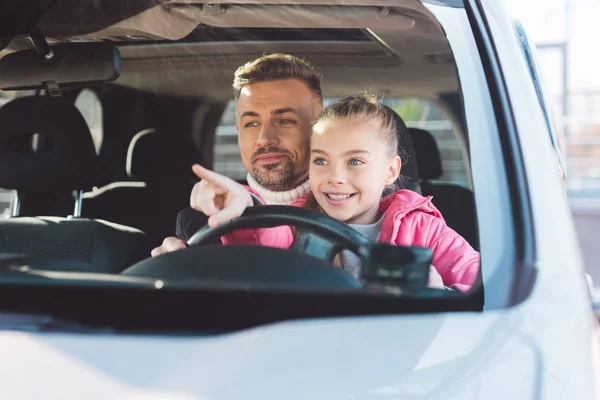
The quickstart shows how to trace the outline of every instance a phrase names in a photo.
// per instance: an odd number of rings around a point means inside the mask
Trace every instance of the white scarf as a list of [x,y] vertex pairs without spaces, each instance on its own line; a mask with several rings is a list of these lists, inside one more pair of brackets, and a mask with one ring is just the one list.
[[307,194],[311,190],[308,181],[306,181],[297,187],[288,191],[278,192],[267,189],[262,186],[248,173],[247,178],[248,185],[257,192],[258,192],[265,201],[267,205],[290,205],[303,196]]

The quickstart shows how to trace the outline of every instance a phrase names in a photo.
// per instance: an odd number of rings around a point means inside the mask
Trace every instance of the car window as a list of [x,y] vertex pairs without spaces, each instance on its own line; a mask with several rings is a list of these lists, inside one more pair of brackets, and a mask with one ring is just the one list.
[[535,47],[529,38],[523,26],[519,21],[515,21],[514,24],[516,33],[522,48],[536,92],[537,96],[547,124],[551,142],[555,151],[557,160],[563,178],[567,172],[563,154],[556,131],[553,115],[553,109],[548,97],[548,91],[542,78],[542,72],[538,60]]
[[470,187],[466,167],[465,146],[459,138],[461,137],[458,128],[453,122],[443,108],[435,101],[423,98],[411,97],[412,98],[384,99],[383,103],[388,105],[401,116],[409,128],[417,128],[429,132],[434,138],[440,153],[442,164],[442,175],[436,179],[431,179],[431,182],[444,183],[458,185],[466,188]]
[[[11,190],[0,188],[0,220],[9,217],[11,213],[11,206],[14,196],[14,192]],[[8,92],[4,92],[0,91],[0,107],[8,102],[14,98],[15,93]]]
[[96,153],[99,153],[101,149],[103,138],[103,132],[102,105],[97,95],[92,90],[84,89],[77,97],[74,104],[81,113],[88,126],[96,149]]
[[237,181],[245,181],[247,172],[242,162],[238,142],[238,133],[235,124],[235,101],[230,100],[227,104],[215,133],[214,156],[214,170],[219,173],[223,174]]
[[14,196],[13,191],[11,190],[4,189],[0,188],[0,219],[9,217],[10,216],[10,212],[11,202]]
[[[482,254],[482,280],[486,286],[486,306],[492,308],[508,305],[517,256],[514,209],[513,188],[509,175],[515,170],[504,136],[505,125],[496,119],[510,103],[500,102],[494,83],[495,73],[487,64],[489,57],[473,28],[474,24],[461,2],[429,1],[405,2],[410,12],[381,8],[376,16],[370,6],[348,8],[344,2],[323,6],[304,0],[293,6],[299,21],[275,18],[290,13],[290,5],[269,3],[259,8],[241,3],[232,8],[178,3],[166,8],[156,7],[152,19],[144,12],[125,22],[123,12],[106,17],[107,26],[90,37],[86,31],[77,35],[55,30],[59,41],[116,46],[123,59],[123,71],[116,81],[91,83],[85,87],[64,87],[63,95],[75,104],[88,124],[99,158],[99,194],[76,203],[91,222],[106,221],[124,228],[106,245],[94,239],[110,257],[96,257],[85,253],[89,246],[55,246],[67,256],[71,248],[85,248],[78,259],[90,260],[90,270],[118,274],[130,265],[145,265],[147,256],[160,241],[148,243],[149,232],[161,238],[179,234],[195,216],[205,227],[206,217],[196,212],[189,220],[176,219],[189,211],[191,189],[195,181],[189,166],[196,161],[240,182],[245,182],[247,173],[240,156],[231,87],[234,74],[240,66],[268,53],[288,53],[308,61],[323,78],[325,105],[348,95],[366,90],[394,109],[410,127],[429,131],[439,148],[443,173],[434,179],[425,196],[431,196],[449,227],[471,232],[475,239],[466,241]],[[23,200],[29,215],[68,215],[73,209],[73,189],[65,184],[65,193],[41,193]],[[352,198],[356,193],[325,193],[334,203]],[[113,180],[113,176],[144,176],[143,181]],[[122,261],[117,267],[101,265],[106,259]],[[9,207],[10,191],[5,198],[0,197],[0,207]],[[246,272],[260,261],[248,256]],[[171,283],[151,282],[155,290]],[[313,246],[312,240],[300,237],[301,244]],[[58,27],[48,24],[42,30],[51,32]],[[160,28],[151,22],[166,17]],[[203,290],[192,283],[185,290]],[[281,198],[279,190],[264,190]],[[61,234],[48,234],[50,238],[63,238]],[[183,278],[174,285],[188,285]],[[307,190],[301,181],[297,188]]]
[[[441,106],[436,102],[428,99],[413,97],[409,98],[390,98],[382,99],[382,103],[388,105],[401,116],[409,128],[416,128],[430,132],[435,139],[441,156],[443,174],[440,178],[430,180],[433,182],[453,184],[469,188],[464,144],[459,140],[460,136],[459,130]],[[216,171],[239,181],[245,180],[247,172],[241,160],[239,148],[237,144],[237,131],[235,127],[235,101],[229,101],[216,131],[214,166]],[[325,107],[340,98],[326,97],[323,102]]]

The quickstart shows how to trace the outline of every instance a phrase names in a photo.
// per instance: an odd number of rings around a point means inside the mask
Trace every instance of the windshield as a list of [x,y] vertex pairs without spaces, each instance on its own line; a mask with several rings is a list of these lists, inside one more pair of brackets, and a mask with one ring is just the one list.
[[[40,306],[41,299],[61,293],[94,303],[100,297],[141,307],[145,301],[166,313],[178,301],[219,302],[235,311],[227,320],[205,319],[206,329],[226,329],[273,320],[317,316],[483,309],[485,285],[487,308],[502,306],[511,286],[514,238],[505,162],[486,73],[467,13],[460,2],[400,2],[397,7],[372,5],[232,4],[168,4],[136,10],[115,7],[103,13],[89,5],[77,11],[51,6],[35,31],[12,33],[0,55],[1,84],[0,99],[0,211],[5,218],[0,223],[0,285],[15,297],[6,310],[18,311],[22,295],[37,305],[28,311],[54,313],[59,305],[50,299]],[[85,322],[111,325],[100,302],[86,313]],[[130,320],[138,329],[153,317],[144,310]],[[264,303],[278,303],[266,316]],[[81,21],[66,30],[66,21]],[[332,304],[316,311],[315,304]]]

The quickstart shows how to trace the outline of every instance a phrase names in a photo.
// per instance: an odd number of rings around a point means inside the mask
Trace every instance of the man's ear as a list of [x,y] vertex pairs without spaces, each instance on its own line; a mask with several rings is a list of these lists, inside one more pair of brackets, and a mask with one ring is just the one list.
[[401,169],[401,165],[402,165],[400,157],[397,155],[393,157],[390,163],[387,174],[385,184],[389,185],[395,182],[398,178],[400,174]]

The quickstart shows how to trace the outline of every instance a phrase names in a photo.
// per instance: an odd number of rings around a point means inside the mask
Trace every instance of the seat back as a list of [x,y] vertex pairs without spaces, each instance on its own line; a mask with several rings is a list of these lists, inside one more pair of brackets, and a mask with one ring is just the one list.
[[412,138],[415,152],[419,161],[418,170],[423,195],[433,196],[433,203],[441,212],[447,224],[464,238],[478,251],[479,243],[476,216],[475,200],[473,192],[460,186],[452,184],[429,182],[441,177],[443,173],[441,155],[435,139],[431,133],[421,129],[409,128],[409,133]]
[[[98,168],[97,157],[89,129],[82,116],[73,104],[61,98],[39,97],[17,98],[0,108],[0,187],[15,190],[25,202],[35,194],[35,204],[54,203],[58,193],[71,202],[74,218],[60,217],[47,218],[38,216],[24,217],[16,215],[9,219],[0,221],[0,253],[20,253],[32,258],[88,262],[89,270],[99,272],[118,272],[142,258],[142,251],[146,256],[149,247],[142,232],[103,221],[86,220],[78,218],[81,205],[81,192],[92,187],[97,179]],[[32,147],[31,143],[36,133],[42,145]]]
[[401,189],[408,189],[421,194],[420,182],[417,164],[417,155],[414,147],[413,140],[404,121],[397,113],[387,106],[384,106],[392,111],[395,119],[398,139],[398,154],[402,161],[401,174],[396,183],[397,186]]
[[126,163],[126,173],[133,181],[116,182],[94,190],[84,193],[84,215],[108,220],[135,227],[145,232],[152,246],[158,246],[164,238],[175,233],[175,224],[178,211],[189,204],[189,199],[195,178],[190,168],[197,160],[195,147],[191,140],[186,137],[173,137],[152,129],[147,129],[136,134],[129,145]]
[[[108,273],[119,273],[128,267],[149,256],[150,247],[143,233],[136,229],[104,221],[81,218],[41,217],[18,217],[0,221],[0,253],[22,254],[35,261],[42,261],[47,265],[54,262],[61,270],[75,270],[85,272]],[[77,261],[80,263],[67,263],[61,264],[60,261]]]

